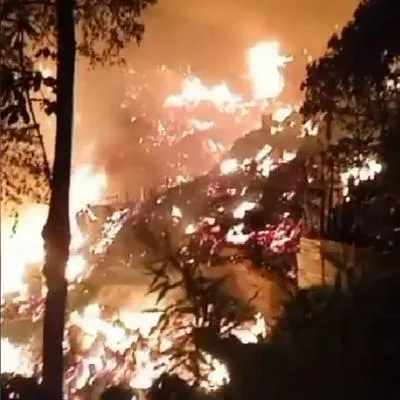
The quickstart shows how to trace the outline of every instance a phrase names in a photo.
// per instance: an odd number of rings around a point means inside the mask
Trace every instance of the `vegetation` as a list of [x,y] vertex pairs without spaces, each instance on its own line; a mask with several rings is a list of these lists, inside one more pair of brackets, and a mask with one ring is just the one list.
[[[370,0],[361,2],[354,14],[353,18],[341,31],[330,38],[325,54],[319,59],[311,63],[307,69],[307,76],[302,86],[305,93],[305,100],[301,112],[306,119],[312,118],[324,121],[327,146],[322,152],[321,157],[324,167],[319,178],[322,187],[327,188],[322,190],[322,209],[328,208],[331,213],[333,206],[334,176],[339,172],[352,167],[359,168],[365,166],[367,159],[372,156],[384,164],[384,169],[379,182],[367,187],[363,184],[364,190],[357,189],[351,193],[357,208],[356,217],[361,218],[361,203],[369,200],[378,193],[398,197],[399,184],[398,173],[399,169],[398,160],[393,149],[399,146],[400,113],[400,93],[399,89],[400,75],[399,63],[400,51],[398,38],[400,34],[400,6],[397,1],[385,0]],[[322,232],[331,230],[326,224],[321,228]]]
[[[222,292],[223,279],[212,282],[204,277],[188,251],[150,264],[148,272],[154,276],[150,291],[159,292],[159,300],[177,290],[184,294],[165,310],[160,329],[169,329],[172,321],[185,315],[192,318],[192,334],[172,350],[177,359],[186,359],[195,379],[200,375],[199,362],[203,350],[226,362],[232,381],[217,397],[228,399],[279,399],[396,398],[400,392],[397,368],[400,358],[399,268],[389,269],[384,274],[377,269],[349,287],[321,287],[298,291],[286,304],[280,319],[265,343],[244,345],[225,331],[248,315],[250,307],[235,302]],[[26,150],[27,163],[21,166],[34,176],[42,176],[50,182],[50,210],[44,233],[46,244],[45,276],[48,288],[44,326],[43,385],[39,390],[31,380],[2,377],[2,398],[12,398],[11,392],[20,391],[20,398],[49,398],[61,400],[63,372],[62,347],[66,293],[65,271],[70,239],[68,215],[68,200],[70,175],[75,54],[88,57],[92,63],[120,62],[120,52],[129,40],[141,38],[144,29],[138,19],[143,8],[153,1],[138,2],[122,1],[115,2],[59,0],[53,3],[6,0],[0,14],[5,23],[2,47],[1,79],[4,83],[1,106],[1,120],[6,133],[3,139],[11,156],[4,161],[13,164],[16,156],[10,146],[16,141],[25,141],[39,152],[34,156]],[[390,198],[389,214],[394,221],[399,212],[400,166],[396,151],[400,143],[400,3],[396,0],[363,0],[350,22],[329,40],[325,55],[309,65],[304,85],[305,97],[302,113],[305,118],[322,121],[327,144],[321,153],[321,233],[329,232],[330,218],[325,219],[325,209],[332,213],[335,176],[345,167],[361,167],[371,155],[385,164],[382,176],[375,182],[355,186],[349,194],[356,210],[351,218],[360,220],[367,204],[376,208],[377,199]],[[35,118],[35,102],[48,114],[55,113],[57,118],[55,161],[50,175],[38,123]],[[197,394],[178,378],[163,376],[149,394],[154,399],[193,399]],[[57,63],[57,79],[45,77],[36,65],[42,58]],[[8,198],[17,199],[20,195],[12,172],[5,168],[4,176]],[[131,396],[126,390],[114,389],[103,395],[104,399]],[[382,223],[382,214],[378,214],[380,219],[373,234],[384,236],[389,228]],[[45,87],[50,89],[50,95],[42,96]],[[76,26],[81,40],[75,42]],[[25,194],[33,191],[27,184]]]
[[[47,114],[56,113],[56,128],[54,161],[51,176],[46,161],[44,168],[46,177],[50,182],[50,205],[48,218],[43,232],[46,254],[44,273],[48,289],[44,321],[43,348],[43,385],[47,398],[62,399],[63,375],[63,351],[62,346],[64,331],[67,290],[65,275],[65,269],[69,253],[70,234],[69,217],[69,195],[73,129],[74,79],[76,53],[88,57],[92,63],[111,62],[120,61],[120,51],[131,39],[140,41],[144,28],[139,19],[142,11],[155,1],[122,1],[106,3],[102,2],[65,0],[50,2],[26,2],[18,0],[6,0],[2,6],[2,18],[5,22],[2,51],[12,50],[2,55],[2,81],[7,83],[2,88],[1,118],[10,133],[8,140],[12,142],[18,138],[17,133],[21,132],[21,125],[28,125],[23,131],[29,136],[24,139],[29,143],[34,143],[33,132],[41,137],[35,117],[31,95],[32,91],[39,92],[42,85],[50,86],[55,93],[54,101],[44,97],[39,99],[39,103]],[[35,62],[40,57],[52,59],[56,65],[56,79],[43,76]],[[12,190],[15,183],[12,177],[6,181],[11,187],[8,192],[18,197],[18,190]],[[39,145],[43,156],[44,152],[43,140],[39,138]],[[75,39],[76,26],[79,30],[79,44]],[[35,168],[30,168],[30,171],[37,172]],[[9,159],[13,164],[13,156]]]
[[[170,304],[164,310],[158,326],[162,333],[169,330],[187,332],[189,328],[190,334],[183,334],[167,352],[175,362],[170,366],[169,373],[174,373],[179,369],[183,369],[190,373],[193,377],[192,383],[197,386],[203,377],[203,371],[209,363],[195,340],[194,333],[196,329],[204,328],[216,335],[225,335],[245,321],[254,316],[254,310],[251,305],[251,297],[248,302],[239,301],[227,295],[224,290],[224,282],[228,276],[212,279],[203,273],[201,266],[191,253],[189,244],[188,248],[183,248],[177,255],[167,249],[168,257],[148,264],[148,272],[152,278],[148,292],[158,294],[157,302],[162,303],[166,298]],[[153,249],[160,251],[159,245]],[[167,244],[166,249],[171,247]]]

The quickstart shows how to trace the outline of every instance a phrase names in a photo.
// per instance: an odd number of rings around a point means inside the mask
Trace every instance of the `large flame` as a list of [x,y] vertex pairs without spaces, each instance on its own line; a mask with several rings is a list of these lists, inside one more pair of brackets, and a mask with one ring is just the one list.
[[[2,303],[5,296],[13,293],[24,297],[27,288],[25,278],[27,267],[34,265],[41,265],[44,258],[44,248],[42,236],[42,229],[47,217],[48,205],[33,205],[25,204],[19,211],[18,219],[2,219],[1,226],[1,289]],[[76,170],[72,176],[71,182],[70,209],[70,215],[72,236],[71,249],[77,250],[83,245],[85,238],[78,228],[75,217],[76,213],[88,205],[99,200],[106,186],[106,176],[102,173],[97,173],[91,165],[85,165]],[[74,280],[83,273],[86,267],[86,261],[82,256],[73,255],[68,262],[66,274],[70,280]]]
[[253,89],[253,97],[257,100],[262,100],[276,98],[282,91],[284,87],[284,79],[281,70],[291,59],[291,58],[281,55],[279,42],[275,41],[270,42],[261,42],[252,47],[248,53],[248,62]]
[[165,107],[181,107],[190,106],[195,107],[204,102],[211,102],[218,110],[227,112],[235,110],[236,106],[243,101],[242,97],[233,93],[229,88],[225,82],[215,86],[207,87],[198,77],[190,76],[183,80],[181,93],[168,96],[164,103]]
[[[86,307],[81,313],[73,312],[70,316],[67,325],[68,329],[67,342],[72,362],[67,365],[66,378],[66,389],[69,395],[75,395],[82,389],[95,382],[111,375],[111,383],[115,384],[126,382],[133,388],[140,389],[148,389],[159,376],[170,369],[173,364],[173,360],[167,352],[182,333],[179,329],[163,333],[155,329],[162,313],[148,312],[132,312],[125,310],[113,317],[105,317],[100,306],[94,303]],[[17,372],[23,375],[31,375],[38,360],[34,359],[28,347],[14,344],[7,339],[2,339],[1,346],[2,351],[1,366],[1,372]],[[229,375],[225,365],[205,353],[205,362],[201,367],[204,378],[200,385],[206,390],[213,390],[229,382]],[[260,337],[265,337],[267,328],[263,317],[257,313],[254,320],[235,328],[231,333],[244,343],[256,343]],[[188,378],[188,372],[182,366],[175,371],[184,378]],[[190,328],[184,332],[190,334]]]

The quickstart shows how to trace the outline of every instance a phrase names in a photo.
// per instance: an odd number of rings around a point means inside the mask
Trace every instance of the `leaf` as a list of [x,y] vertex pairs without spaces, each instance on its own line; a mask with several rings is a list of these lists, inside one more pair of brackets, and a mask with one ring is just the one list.
[[51,88],[55,88],[56,86],[57,80],[55,78],[51,77],[47,77],[43,79],[43,84],[48,87]]
[[28,112],[25,108],[22,108],[21,111],[21,116],[23,120],[24,123],[27,124],[30,122],[30,116]]
[[16,124],[19,120],[19,115],[17,110],[13,110],[10,114],[7,121],[9,125],[11,125]]
[[33,83],[32,81],[33,86],[33,90],[36,92],[38,92],[40,89],[42,81],[42,77],[40,73],[36,74],[34,74],[33,79]]
[[45,98],[44,105],[44,110],[47,115],[51,115],[56,113],[56,101],[50,101],[46,99]]

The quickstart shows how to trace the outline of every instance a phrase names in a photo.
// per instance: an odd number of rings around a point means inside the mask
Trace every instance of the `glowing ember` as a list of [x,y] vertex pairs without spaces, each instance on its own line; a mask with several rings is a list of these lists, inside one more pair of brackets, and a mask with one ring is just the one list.
[[296,152],[290,152],[285,150],[283,153],[282,159],[284,163],[287,163],[293,160],[296,156]]
[[271,146],[267,145],[265,145],[257,154],[255,158],[256,161],[259,162],[260,162],[267,157],[270,152],[271,152],[272,148]]
[[343,187],[343,195],[346,196],[348,195],[350,180],[356,187],[361,182],[365,181],[372,180],[382,171],[382,165],[372,158],[367,158],[369,159],[364,160],[361,167],[353,167],[346,171],[340,174],[341,180]]
[[177,219],[181,219],[183,216],[182,212],[180,208],[174,205],[172,206],[171,215],[172,217]]
[[[75,337],[79,337],[79,345],[76,351],[82,356],[78,358],[78,363],[70,367],[67,373],[69,377],[68,382],[71,391],[84,387],[90,382],[100,378],[108,372],[114,376],[113,382],[118,383],[119,379],[127,379],[133,388],[148,389],[160,375],[171,367],[172,359],[165,353],[173,344],[175,339],[182,335],[180,329],[164,334],[154,329],[161,316],[161,313],[139,312],[132,313],[126,310],[120,313],[115,319],[105,320],[98,304],[88,305],[82,313],[72,313],[68,324],[70,328],[78,329],[79,334],[75,333]],[[207,364],[202,367],[205,377],[200,385],[207,390],[213,390],[228,382],[229,376],[226,367],[208,354],[204,353]],[[253,320],[240,327],[236,328],[232,333],[245,343],[253,343],[258,341],[260,337],[265,337],[266,329],[265,321],[258,313]],[[187,373],[181,368],[177,372],[184,377]],[[79,376],[74,375],[74,371],[79,371]],[[190,328],[188,328],[186,334],[190,334]],[[122,356],[129,354],[128,358]]]
[[195,231],[196,233],[196,225],[192,223],[187,226],[185,230],[185,234],[190,235],[194,233]]
[[280,107],[273,113],[272,118],[274,121],[281,122],[285,121],[293,112],[294,111],[293,107],[289,105],[289,106]]
[[222,161],[220,166],[220,170],[223,175],[227,175],[232,173],[236,171],[238,168],[238,161],[235,159],[228,159],[223,161]]
[[252,202],[244,201],[234,210],[233,214],[234,218],[238,219],[242,219],[245,215],[246,212],[249,211],[253,210],[256,206],[256,203]]
[[252,235],[243,233],[244,227],[244,223],[239,223],[241,224],[236,225],[229,229],[229,230],[226,236],[226,240],[229,244],[230,243],[239,245],[244,244],[248,241],[251,236]]

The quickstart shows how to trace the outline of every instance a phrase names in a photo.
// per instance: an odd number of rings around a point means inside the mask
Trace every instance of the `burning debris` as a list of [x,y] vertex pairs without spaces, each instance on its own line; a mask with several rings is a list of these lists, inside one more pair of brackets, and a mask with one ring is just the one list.
[[[232,91],[225,82],[208,88],[198,77],[188,76],[182,83],[181,91],[167,97],[163,104],[162,117],[152,122],[151,134],[140,139],[139,144],[154,155],[154,149],[168,153],[168,178],[157,192],[144,201],[106,210],[104,218],[94,205],[102,198],[108,182],[105,174],[96,172],[88,165],[75,170],[72,181],[71,198],[72,241],[66,275],[69,283],[70,305],[65,344],[65,356],[67,368],[65,384],[70,398],[83,398],[85,391],[97,385],[102,389],[113,384],[124,383],[136,389],[149,389],[156,379],[172,368],[188,381],[200,377],[197,382],[204,390],[213,390],[230,381],[225,365],[205,353],[196,353],[201,360],[198,376],[194,376],[187,363],[194,346],[189,339],[193,330],[204,322],[189,313],[179,319],[176,313],[163,330],[160,325],[163,315],[178,303],[179,297],[166,298],[156,310],[134,309],[127,298],[122,307],[112,307],[102,304],[98,291],[81,307],[74,306],[76,299],[86,296],[90,285],[97,287],[121,279],[143,304],[151,282],[143,278],[148,266],[157,257],[169,261],[171,254],[192,271],[208,271],[211,277],[218,266],[236,266],[250,259],[251,268],[269,271],[277,280],[293,282],[297,276],[293,259],[302,229],[303,210],[299,206],[307,178],[303,171],[305,156],[319,148],[316,136],[319,129],[309,122],[303,125],[292,106],[278,104],[272,100],[280,94],[284,86],[281,70],[291,59],[280,55],[278,43],[262,43],[249,50],[248,58],[254,98],[248,100]],[[29,320],[33,338],[40,328],[32,326],[42,318],[44,289],[41,275],[43,248],[41,230],[47,211],[44,206],[36,209],[32,207],[21,213],[16,233],[12,233],[12,223],[2,222],[1,276],[2,302],[2,348],[1,371],[20,373],[24,375],[40,375],[40,353],[34,339],[17,343],[11,339],[13,332],[12,323]],[[254,343],[265,337],[267,329],[262,313],[257,313],[237,326],[218,326],[225,335],[228,331],[234,334],[244,343]],[[201,166],[197,169],[189,164],[194,155],[187,152],[187,147],[198,153],[201,148],[212,156],[205,161],[199,156]],[[367,174],[361,170],[345,172],[341,177],[346,186],[350,175],[362,181]],[[266,110],[274,114],[272,118],[265,118],[262,128],[251,131]],[[200,137],[201,146],[181,146],[187,138]],[[371,161],[369,178],[380,172],[378,164]],[[222,135],[217,135],[218,124]]]
[[[88,237],[88,232],[79,230],[79,225],[75,224],[78,239],[72,240],[74,252],[69,262],[79,266],[69,274],[71,278],[70,296],[74,295],[79,281],[115,263],[115,257],[122,258],[134,268],[140,268],[139,259],[143,266],[148,258],[154,255],[148,245],[146,254],[136,243],[143,241],[143,224],[163,234],[165,226],[172,233],[176,232],[174,239],[177,245],[176,251],[183,256],[197,259],[186,259],[191,264],[209,264],[211,255],[220,258],[222,250],[227,246],[241,246],[250,241],[279,253],[286,246],[284,236],[292,228],[296,231],[296,222],[289,224],[289,215],[284,215],[282,220],[276,227],[265,225],[263,230],[252,230],[245,220],[248,213],[257,210],[263,187],[268,179],[263,175],[261,166],[269,152],[264,150],[261,155],[237,164],[237,170],[229,173],[214,172],[169,190],[164,194],[137,206],[114,211],[104,224],[99,238]],[[155,379],[168,369],[173,361],[164,354],[182,335],[188,336],[192,321],[179,321],[164,334],[157,330],[158,313],[135,312],[111,313],[96,303],[92,303],[81,312],[74,311],[70,312],[66,352],[68,369],[66,383],[70,395],[78,394],[96,382],[105,386],[125,381],[135,388],[148,389]],[[35,311],[39,320],[42,309],[40,295],[37,302],[33,303],[28,291],[3,300],[2,317],[5,322],[19,318],[23,314],[32,315],[32,306],[36,304]],[[206,354],[201,386],[205,389],[210,390],[228,381],[229,377],[223,366]],[[28,346],[14,345],[7,341],[8,351],[21,353],[21,367],[4,366],[5,371],[15,369],[25,373],[36,372],[41,360],[34,357],[35,351]],[[256,315],[256,320],[246,328],[237,330],[239,337],[245,341],[256,341],[258,334],[265,335],[265,326],[260,330],[261,317]],[[239,242],[230,239],[233,224],[242,225]],[[94,225],[98,219],[91,209],[86,215]],[[277,167],[286,160],[278,158],[270,163]],[[122,242],[123,253],[111,251]],[[186,379],[190,378],[183,367],[182,374]],[[260,332],[254,336],[253,329]],[[127,237],[127,232],[135,235]],[[295,241],[296,232],[291,239]]]

